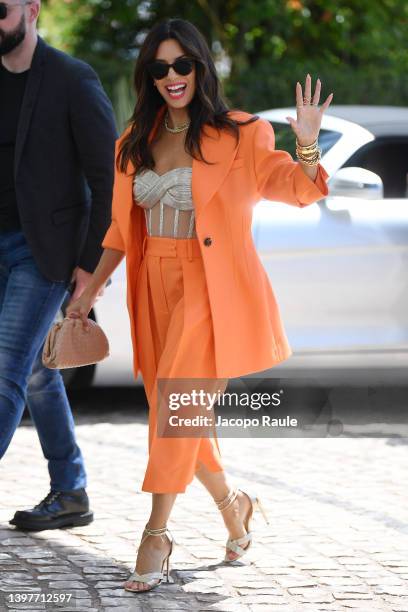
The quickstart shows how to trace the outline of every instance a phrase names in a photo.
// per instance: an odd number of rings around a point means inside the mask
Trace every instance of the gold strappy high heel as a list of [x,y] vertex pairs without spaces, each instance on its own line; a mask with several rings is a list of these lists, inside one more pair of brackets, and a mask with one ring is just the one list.
[[[151,529],[146,526],[144,530],[140,546],[142,545],[145,539],[149,536],[166,536],[170,542],[170,550],[167,556],[163,560],[161,570],[160,572],[151,572],[143,574],[138,574],[135,569],[133,573],[129,577],[126,582],[140,582],[149,584],[149,588],[138,589],[134,589],[124,586],[124,590],[136,593],[140,593],[148,591],[154,588],[160,584],[166,573],[167,582],[169,582],[169,559],[173,549],[174,539],[166,526],[159,529]],[[164,573],[163,568],[166,563],[166,570]]]
[[[226,545],[227,551],[229,550],[233,552],[237,555],[236,559],[229,559],[226,552],[224,560],[226,562],[231,562],[235,561],[244,555],[250,547],[252,542],[252,531],[250,531],[250,524],[254,510],[259,509],[264,517],[266,523],[269,524],[267,516],[258,496],[253,493],[248,493],[239,488],[233,488],[230,492],[224,499],[218,502],[215,502],[218,508],[221,512],[228,508],[234,501],[237,497],[239,491],[243,492],[249,498],[251,505],[247,515],[244,521],[244,526],[247,533],[242,537],[235,539],[228,538]],[[246,544],[248,545],[244,548],[242,547]]]

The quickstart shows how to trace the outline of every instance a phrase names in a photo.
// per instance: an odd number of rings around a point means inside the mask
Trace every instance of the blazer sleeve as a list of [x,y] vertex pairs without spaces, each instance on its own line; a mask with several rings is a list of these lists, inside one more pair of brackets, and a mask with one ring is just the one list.
[[114,145],[117,137],[117,133],[112,105],[102,86],[98,76],[88,64],[76,62],[76,70],[71,70],[70,95],[70,118],[71,128],[83,171],[91,193],[91,206],[88,230],[78,265],[89,272],[93,272],[99,261],[102,252],[101,241],[109,224],[110,210],[112,198]]
[[111,220],[110,225],[103,239],[102,244],[102,248],[108,248],[125,252],[125,244],[117,222],[117,213],[120,203],[121,182],[123,179],[123,175],[116,169],[116,158],[118,153],[121,137],[115,142],[114,171],[114,179],[112,203]]
[[262,118],[255,122],[255,129],[253,139],[253,148],[254,168],[258,191],[263,198],[282,202],[300,207],[307,206],[328,195],[328,188],[326,182],[329,175],[320,163],[316,166],[318,171],[315,181],[306,175],[300,163],[294,160],[288,152],[275,149],[275,136],[272,124]]

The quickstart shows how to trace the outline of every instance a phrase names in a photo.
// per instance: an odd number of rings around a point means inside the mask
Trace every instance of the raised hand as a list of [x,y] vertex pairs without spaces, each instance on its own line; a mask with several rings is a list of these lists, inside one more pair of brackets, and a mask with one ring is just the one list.
[[291,117],[286,117],[292,128],[300,145],[305,146],[312,144],[317,139],[320,129],[322,117],[324,112],[329,106],[333,97],[333,93],[330,94],[320,108],[318,106],[321,88],[321,82],[319,78],[317,79],[315,92],[311,100],[311,75],[307,74],[305,82],[305,94],[303,98],[301,83],[297,82],[296,87],[296,100],[297,116],[296,120]]

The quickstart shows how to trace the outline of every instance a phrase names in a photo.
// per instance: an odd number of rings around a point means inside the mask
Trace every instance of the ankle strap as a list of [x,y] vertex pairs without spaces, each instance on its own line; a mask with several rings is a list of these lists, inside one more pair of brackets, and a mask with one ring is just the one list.
[[146,525],[144,529],[144,531],[147,535],[156,536],[160,536],[165,534],[167,530],[167,526],[165,526],[162,528],[155,529],[151,529]]
[[238,494],[238,488],[233,488],[224,499],[223,499],[219,501],[214,500],[217,506],[220,511],[224,511],[227,508],[233,503],[236,498]]
[[164,539],[165,534],[166,536],[170,542],[172,542],[176,543],[173,536],[167,527],[167,525],[162,528],[155,529],[151,529],[146,525],[143,532],[142,537],[141,543],[143,543],[148,536],[159,536],[163,538]]

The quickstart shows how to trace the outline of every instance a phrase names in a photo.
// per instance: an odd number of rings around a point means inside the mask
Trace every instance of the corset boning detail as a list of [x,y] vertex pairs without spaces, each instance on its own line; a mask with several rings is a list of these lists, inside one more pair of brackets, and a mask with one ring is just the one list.
[[168,236],[182,238],[196,237],[194,222],[195,218],[195,213],[191,189],[192,167],[181,167],[169,171],[160,176],[150,168],[137,172],[134,183],[134,196],[136,204],[145,210],[146,223],[148,234],[158,236]]

